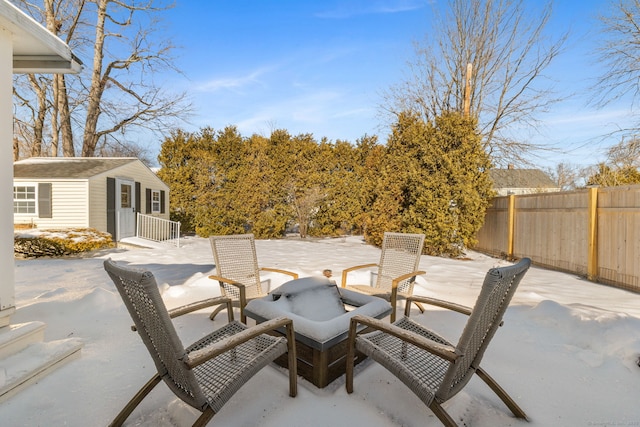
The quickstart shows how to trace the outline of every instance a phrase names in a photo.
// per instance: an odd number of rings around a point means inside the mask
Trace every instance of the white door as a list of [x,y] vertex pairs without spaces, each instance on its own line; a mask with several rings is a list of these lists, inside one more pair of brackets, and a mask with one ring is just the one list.
[[133,180],[121,179],[117,178],[116,181],[116,227],[117,239],[118,241],[124,238],[135,236],[135,185]]

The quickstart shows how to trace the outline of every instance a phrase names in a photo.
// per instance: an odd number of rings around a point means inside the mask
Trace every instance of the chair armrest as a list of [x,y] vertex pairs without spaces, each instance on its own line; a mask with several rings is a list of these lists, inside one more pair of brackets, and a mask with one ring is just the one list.
[[168,311],[170,318],[174,318],[191,312],[216,305],[227,304],[227,310],[232,313],[232,303],[230,298],[226,297],[216,297],[192,303],[169,310]]
[[225,278],[221,276],[213,275],[209,275],[208,278],[212,280],[215,280],[235,286],[239,288],[243,288],[246,286],[245,285],[239,282],[235,281],[234,280]]
[[343,270],[342,273],[341,283],[341,287],[346,287],[347,278],[347,274],[350,272],[355,270],[365,268],[376,267],[379,265],[376,263],[368,263],[370,264],[365,264],[351,267]]
[[392,288],[395,289],[401,281],[408,279],[415,276],[426,274],[426,272],[424,271],[417,271],[409,273],[397,277],[392,280]]
[[355,339],[358,323],[366,326],[372,329],[378,330],[398,338],[405,342],[412,344],[422,349],[440,357],[450,362],[454,361],[461,356],[454,347],[447,345],[441,344],[420,335],[374,318],[360,315],[355,315],[351,320],[349,335],[349,345],[355,344]]
[[[185,314],[215,305],[226,303],[227,304],[228,318],[229,322],[233,321],[233,309],[231,299],[226,297],[216,297],[184,305],[167,311],[169,315],[172,319]],[[131,331],[137,332],[137,327],[134,325],[131,326]]]
[[211,344],[201,349],[192,352],[184,356],[183,360],[189,369],[191,369],[229,350],[262,334],[270,331],[274,331],[283,326],[287,328],[287,336],[293,337],[293,324],[292,320],[285,317],[279,317],[274,319],[264,322],[217,342]]
[[[465,306],[455,303],[430,297],[414,295],[407,298],[406,306],[409,308],[412,302],[417,302],[427,304],[444,308],[461,313],[466,315],[470,315],[473,310],[469,307]],[[408,318],[408,316],[405,309],[405,314]]]
[[[405,308],[405,316],[409,317],[411,303],[415,301],[416,302],[428,304],[441,307],[447,309],[469,316],[472,312],[472,308],[455,303],[443,300],[422,296],[412,296],[407,299],[407,302]],[[501,328],[504,324],[504,319],[498,324]]]
[[293,277],[293,279],[298,279],[299,275],[296,273],[290,271],[279,269],[266,267],[262,267],[258,270],[265,271],[274,272],[283,274],[288,275]]

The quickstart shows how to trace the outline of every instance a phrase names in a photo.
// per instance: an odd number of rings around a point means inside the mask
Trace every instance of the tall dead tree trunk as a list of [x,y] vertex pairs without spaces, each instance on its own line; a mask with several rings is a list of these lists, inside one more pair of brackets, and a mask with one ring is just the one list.
[[42,151],[43,131],[47,110],[46,85],[42,84],[35,75],[29,73],[28,78],[32,88],[37,98],[37,110],[34,118],[33,131],[33,138],[31,142],[30,155],[32,156],[42,156]]
[[56,87],[58,92],[55,97],[58,113],[59,111],[59,126],[61,134],[63,153],[64,157],[74,157],[75,155],[74,143],[69,102],[69,98],[67,92],[65,76],[63,75],[56,75],[57,84],[58,83]]
[[100,111],[100,105],[105,86],[105,76],[102,75],[102,71],[104,55],[105,31],[105,23],[107,16],[107,6],[110,0],[98,0],[97,5],[97,17],[95,29],[95,41],[94,45],[91,81],[91,87],[88,100],[83,141],[82,154],[83,157],[89,157],[94,155],[98,141],[98,137],[96,132]]

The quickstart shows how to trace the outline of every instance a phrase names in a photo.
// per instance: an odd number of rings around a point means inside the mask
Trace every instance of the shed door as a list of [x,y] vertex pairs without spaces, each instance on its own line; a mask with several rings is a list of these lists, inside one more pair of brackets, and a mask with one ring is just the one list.
[[135,184],[133,180],[131,180],[116,178],[116,219],[117,239],[118,241],[124,238],[135,236],[135,217],[136,213],[135,208],[135,202],[136,198],[135,191]]

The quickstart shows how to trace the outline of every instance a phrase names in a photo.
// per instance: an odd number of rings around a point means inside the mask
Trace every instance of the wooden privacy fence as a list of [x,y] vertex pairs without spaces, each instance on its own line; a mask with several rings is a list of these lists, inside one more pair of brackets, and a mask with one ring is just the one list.
[[640,185],[620,187],[591,188],[569,192],[545,193],[499,197],[495,198],[486,213],[485,222],[477,235],[478,243],[474,249],[483,252],[511,259],[529,257],[538,265],[582,275],[591,280],[609,284],[640,293]]

